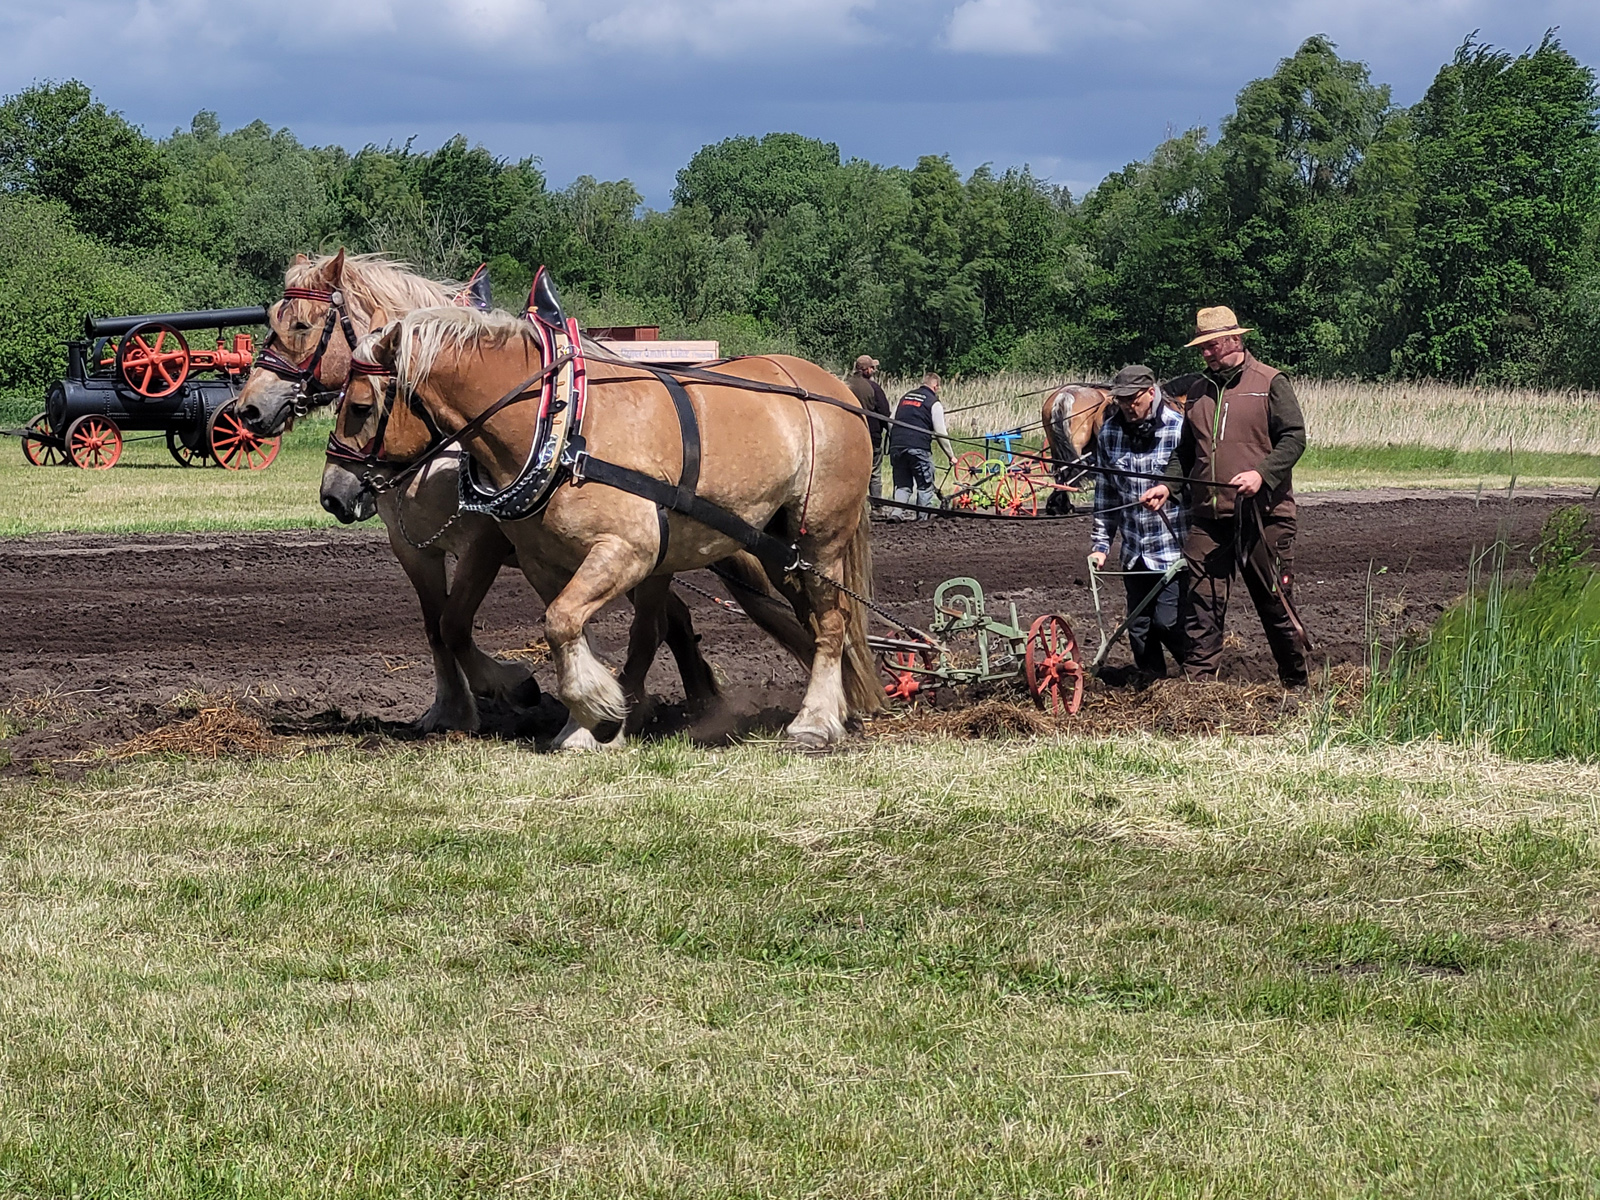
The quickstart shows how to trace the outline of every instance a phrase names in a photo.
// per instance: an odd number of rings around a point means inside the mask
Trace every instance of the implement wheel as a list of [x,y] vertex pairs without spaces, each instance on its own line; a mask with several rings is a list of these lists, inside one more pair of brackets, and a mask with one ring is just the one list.
[[1055,715],[1076,715],[1082,704],[1085,673],[1076,638],[1067,619],[1058,613],[1039,617],[1030,628],[1025,647],[1024,664],[1026,682],[1034,701]]
[[1039,511],[1038,494],[1033,481],[1026,475],[1008,473],[997,482],[994,489],[994,508],[1001,514],[1013,516],[1037,516]]
[[208,432],[208,441],[212,456],[218,464],[229,470],[263,470],[275,460],[281,444],[281,437],[263,438],[251,432],[235,411],[235,402],[230,400],[216,411],[211,419]]
[[64,459],[63,453],[55,439],[50,427],[47,414],[41,413],[30,421],[22,438],[22,447],[25,458],[31,464],[37,466],[51,466],[60,464]]
[[878,660],[880,670],[886,680],[885,693],[888,698],[910,704],[923,695],[931,696],[937,688],[937,682],[916,672],[915,668],[925,664],[918,661],[924,657],[911,650],[881,651]]
[[170,396],[181,387],[190,373],[191,353],[184,337],[176,328],[159,322],[147,322],[133,328],[121,340],[115,358],[116,375],[129,387],[144,397],[154,399]]
[[120,430],[114,422],[103,416],[92,414],[79,417],[68,428],[65,439],[66,453],[73,465],[89,470],[107,470],[115,466],[120,458],[123,446]]
[[190,446],[180,431],[169,427],[165,432],[166,444],[170,454],[175,461],[184,467],[204,465],[206,457],[204,450]]

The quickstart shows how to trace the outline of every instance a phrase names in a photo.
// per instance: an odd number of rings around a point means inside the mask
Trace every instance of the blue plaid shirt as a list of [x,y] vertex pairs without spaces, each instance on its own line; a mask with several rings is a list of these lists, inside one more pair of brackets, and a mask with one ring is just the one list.
[[1160,398],[1155,411],[1158,422],[1156,438],[1148,449],[1135,449],[1116,412],[1109,414],[1097,437],[1097,463],[1118,470],[1143,473],[1147,478],[1095,474],[1092,550],[1108,553],[1113,536],[1121,531],[1121,569],[1162,571],[1182,556],[1182,546],[1188,530],[1189,514],[1177,494],[1170,497],[1160,510],[1166,519],[1136,503],[1141,493],[1158,483],[1176,450],[1185,421],[1182,410]]

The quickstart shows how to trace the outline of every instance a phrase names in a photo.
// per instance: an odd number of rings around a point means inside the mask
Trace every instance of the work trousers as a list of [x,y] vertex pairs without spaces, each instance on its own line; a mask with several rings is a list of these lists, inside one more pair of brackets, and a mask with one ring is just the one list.
[[873,447],[872,468],[869,485],[869,495],[873,498],[881,498],[882,492],[881,469],[885,452],[886,436],[880,432],[873,436]]
[[1162,678],[1167,670],[1164,649],[1171,652],[1174,662],[1181,667],[1188,658],[1188,642],[1180,619],[1181,597],[1186,588],[1186,573],[1181,571],[1164,582],[1161,572],[1137,571],[1124,576],[1127,610],[1130,614],[1153,591],[1160,589],[1149,605],[1129,622],[1127,633],[1136,668]]
[[[1183,550],[1190,567],[1190,578],[1182,606],[1182,626],[1189,643],[1186,670],[1192,678],[1215,678],[1221,663],[1225,619],[1231,584],[1241,565],[1234,544],[1236,524],[1231,518],[1209,519],[1195,517]],[[1281,680],[1292,687],[1306,683],[1307,676],[1305,658],[1283,598],[1292,599],[1292,570],[1296,520],[1292,516],[1268,516],[1262,519],[1265,553],[1245,554],[1244,579],[1276,661]],[[1246,552],[1252,550],[1259,534],[1251,521],[1241,527]]]
[[[938,497],[934,487],[934,469],[931,451],[916,449],[893,450],[890,455],[894,490],[894,500],[933,508],[938,506]],[[931,519],[931,514],[917,513],[903,509],[895,510],[901,520]]]

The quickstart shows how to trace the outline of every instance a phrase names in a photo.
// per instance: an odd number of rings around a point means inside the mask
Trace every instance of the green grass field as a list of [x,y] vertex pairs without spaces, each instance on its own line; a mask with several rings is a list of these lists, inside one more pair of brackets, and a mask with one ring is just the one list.
[[366,752],[346,745],[256,761],[138,760],[72,782],[2,778],[0,1194],[61,1197],[682,1196],[1590,1196],[1600,1189],[1600,775],[1594,767],[1518,764],[1435,745],[1360,751],[1290,739],[878,745],[821,761],[758,746],[708,752],[671,742],[576,762],[483,742]]

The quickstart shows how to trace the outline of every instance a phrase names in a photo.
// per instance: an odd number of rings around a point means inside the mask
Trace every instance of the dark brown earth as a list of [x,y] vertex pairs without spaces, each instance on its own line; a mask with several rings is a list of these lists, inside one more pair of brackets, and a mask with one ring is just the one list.
[[[120,744],[163,723],[204,696],[235,694],[283,733],[324,729],[396,734],[432,700],[432,673],[413,594],[383,540],[368,530],[282,533],[109,536],[61,535],[0,541],[0,732],[16,731],[0,745],[13,770]],[[1433,496],[1348,495],[1312,498],[1301,507],[1296,596],[1323,658],[1337,664],[1364,661],[1368,607],[1401,625],[1424,626],[1464,590],[1471,555],[1504,531],[1512,545],[1511,562],[1522,563],[1547,514],[1573,499],[1547,495],[1483,499],[1443,493]],[[1087,520],[1025,523],[944,520],[915,524],[873,524],[879,599],[911,621],[925,623],[933,586],[961,573],[979,579],[1000,614],[1013,599],[1024,621],[1049,611],[1067,612],[1090,650],[1097,644],[1084,564],[1089,528]],[[795,710],[803,678],[795,663],[741,618],[685,592],[708,654],[726,680],[734,728],[776,727]],[[479,642],[493,653],[525,648],[542,637],[542,605],[517,575],[505,574],[480,613]],[[1270,680],[1275,674],[1246,594],[1239,588],[1230,618],[1231,677],[1244,681]],[[650,689],[666,701],[656,729],[683,728],[676,674],[664,652],[650,677]],[[620,605],[600,615],[593,627],[596,648],[608,661],[619,662],[630,610]],[[535,732],[526,719],[492,713],[501,732]],[[716,579],[700,571],[689,582],[719,592]],[[554,683],[548,663],[534,667],[542,685]],[[691,731],[708,737],[727,730],[703,726]]]

